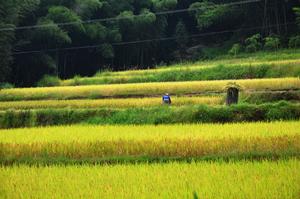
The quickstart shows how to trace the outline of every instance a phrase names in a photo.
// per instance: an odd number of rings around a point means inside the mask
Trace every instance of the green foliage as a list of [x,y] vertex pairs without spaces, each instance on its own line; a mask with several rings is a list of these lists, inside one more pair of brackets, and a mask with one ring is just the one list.
[[294,9],[293,7],[293,10],[296,15],[296,22],[299,28],[300,28],[300,8],[299,7],[295,7]]
[[149,25],[155,22],[156,20],[156,15],[148,9],[143,9],[141,12],[139,17],[137,18],[136,19],[136,23],[138,23],[140,25]]
[[72,41],[70,37],[67,32],[63,30],[53,21],[49,19],[45,18],[41,18],[38,22],[37,25],[40,25],[44,27],[38,29],[34,31],[33,36],[33,40],[38,43],[42,43],[43,45],[52,46],[54,43],[59,45],[66,44],[70,44]]
[[76,0],[75,3],[74,8],[73,8],[76,13],[80,16],[85,19],[87,19],[91,18],[93,14],[103,6],[103,2],[98,0]]
[[10,65],[12,61],[11,50],[12,50],[12,46],[11,44],[14,39],[14,25],[6,24],[3,23],[0,18],[0,28],[12,28],[12,30],[8,31],[0,31],[0,82],[7,80],[7,78],[11,71]]
[[30,13],[34,12],[37,8],[38,9],[40,2],[40,0],[28,0],[24,1],[21,1],[18,6],[19,6],[19,16],[23,18],[26,17],[27,14]]
[[166,10],[174,8],[177,4],[177,0],[152,0],[153,3],[156,10]]
[[262,45],[261,40],[261,36],[260,34],[257,34],[253,35],[245,40],[246,46],[246,51],[249,52],[255,52],[261,49]]
[[80,85],[80,80],[81,76],[79,75],[75,75],[73,79],[74,81],[73,87],[74,86]]
[[[298,77],[300,74],[300,68],[298,67],[298,63],[286,63],[284,64],[266,64],[250,65],[252,64],[244,65],[238,64],[232,65],[220,64],[216,64],[215,66],[207,68],[186,68],[178,69],[174,68],[173,70],[165,71],[159,71],[152,73],[147,74],[146,70],[144,74],[136,75],[132,75],[125,78],[121,76],[116,75],[112,72],[101,73],[97,73],[95,77],[89,78],[82,78],[78,79],[79,85],[106,84],[129,83],[154,82],[182,81],[209,80],[236,79],[266,78],[287,77]],[[65,85],[72,85],[72,83],[68,83],[70,84]]]
[[100,48],[102,55],[104,58],[113,58],[114,56],[114,50],[112,45],[108,43],[104,43],[106,44],[102,44]]
[[217,123],[234,122],[257,121],[293,120],[296,120],[300,118],[300,106],[297,104],[292,104],[285,102],[279,102],[281,103],[256,105],[244,104],[234,105],[229,107],[221,106],[208,106],[204,105],[177,107],[166,107],[166,106],[150,108],[113,109],[56,109],[42,110],[20,111],[13,111],[13,110],[0,113],[0,128],[9,128],[33,126],[62,125],[79,123],[100,124],[163,124],[186,123]]
[[0,128],[12,128],[27,127],[31,127],[36,125],[36,116],[35,112],[29,111],[18,111],[11,110],[7,111],[0,116]]
[[[299,2],[287,1],[285,6],[280,3],[273,8],[266,6],[266,12],[261,13],[260,4],[248,4],[244,6],[233,5],[227,6],[225,4],[236,4],[234,0],[226,1],[213,1],[209,0],[195,1],[161,0],[128,0],[124,1],[114,0],[14,0],[7,1],[0,0],[0,29],[7,29],[0,32],[0,82],[14,81],[17,86],[33,86],[38,79],[45,74],[58,74],[64,77],[69,77],[78,74],[85,75],[95,73],[100,67],[110,67],[112,71],[136,68],[140,69],[147,68],[163,63],[171,63],[180,59],[182,61],[188,60],[211,59],[219,55],[228,53],[228,43],[240,40],[252,31],[244,31],[244,29],[261,26],[261,19],[264,19],[264,24],[277,24],[276,19],[281,16],[287,16],[283,19],[287,22],[299,22]],[[275,27],[266,25],[263,32],[274,32],[285,41],[287,35],[297,34],[295,29],[284,26]],[[51,50],[36,54],[32,53],[12,56],[12,52],[35,51],[64,48],[69,50]],[[273,39],[266,41],[265,48],[270,49],[277,48],[277,42]],[[173,38],[160,41],[131,43],[124,45],[116,45],[113,43],[125,43],[133,41],[150,41],[161,38]],[[253,52],[262,48],[249,41],[247,50]],[[72,50],[68,48],[91,45],[100,47],[98,48]],[[179,10],[189,8],[191,17],[184,12],[173,13],[173,10]],[[35,27],[18,30],[15,38],[15,30],[16,26],[24,26]],[[291,40],[291,47],[299,46],[295,40]],[[205,34],[205,37],[194,37],[190,34]],[[231,54],[237,56],[237,48],[233,48]],[[293,6],[297,19],[291,14]],[[117,17],[119,20],[103,20]],[[207,34],[213,32],[220,32],[220,34]],[[166,13],[158,14],[154,13],[166,11]],[[83,24],[83,20],[89,22]],[[47,64],[51,58],[51,64]],[[45,55],[39,58],[40,54]],[[198,24],[199,31],[196,30]],[[52,73],[54,67],[56,71]]]
[[284,100],[285,101],[297,102],[300,101],[300,91],[285,91],[281,92],[272,92],[254,93],[241,93],[241,99],[240,101],[242,102],[254,104],[259,104],[271,102],[276,102]]
[[183,49],[187,47],[188,41],[188,33],[185,25],[181,19],[176,26],[175,33],[176,40],[177,44],[181,50],[182,49]]
[[289,48],[299,48],[300,46],[300,35],[296,35],[298,36],[294,36],[289,39]]
[[124,11],[122,12],[118,15],[119,23],[124,26],[131,25],[133,25],[135,16],[134,15],[132,11]]
[[5,29],[4,31],[0,31],[0,82],[7,81],[11,71],[11,66],[13,59],[11,54],[13,49],[13,43],[15,40],[15,26],[17,26],[21,20],[27,17],[28,13],[32,13],[37,7],[40,1],[38,0],[28,0],[24,1],[12,0],[6,1],[8,0],[0,0],[0,29]]
[[[46,18],[51,20],[56,23],[65,23],[72,22],[73,24],[68,26],[64,26],[63,28],[71,32],[84,32],[84,27],[81,22],[82,22],[81,18],[76,13],[69,9],[63,6],[53,6],[49,8]],[[73,23],[76,22],[78,23]]]
[[89,38],[95,41],[101,41],[105,40],[105,39],[107,36],[107,28],[101,24],[99,23],[95,23],[93,24],[89,24],[85,25],[86,33]]
[[42,79],[38,81],[37,86],[40,87],[49,87],[58,86],[60,85],[60,81],[62,81],[56,76],[45,75]]
[[236,56],[238,55],[236,54],[239,54],[241,50],[241,45],[239,44],[234,44],[231,49],[230,49],[228,53],[231,55]]
[[265,43],[264,48],[268,50],[278,50],[280,45],[280,39],[276,36],[270,36],[265,38],[264,39]]
[[14,85],[10,83],[4,82],[5,83],[0,83],[0,89],[10,89],[16,87]]
[[3,82],[7,80],[7,78],[11,71],[10,65],[12,61],[11,50],[12,52],[12,43],[15,37],[14,32],[15,25],[17,21],[18,17],[18,8],[15,6],[13,1],[9,1],[1,0],[0,3],[0,29],[6,28],[9,30],[5,31],[0,31],[0,82]]
[[189,8],[191,14],[196,18],[199,30],[200,29],[201,30],[210,26],[223,17],[230,11],[230,8],[226,6],[222,5],[218,5],[210,1],[204,0],[205,1],[193,3]]

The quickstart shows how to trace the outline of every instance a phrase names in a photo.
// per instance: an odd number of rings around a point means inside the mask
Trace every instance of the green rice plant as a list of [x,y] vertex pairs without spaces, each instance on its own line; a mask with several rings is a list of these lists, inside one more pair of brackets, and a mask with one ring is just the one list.
[[[243,104],[234,105],[229,107],[224,106],[191,105],[175,107],[177,106],[163,106],[128,108],[102,108],[86,109],[74,108],[55,109],[51,108],[27,110],[16,110],[0,111],[0,128],[15,128],[37,126],[59,125],[74,124],[78,123],[103,125],[108,124],[151,124],[200,123],[222,123],[235,122],[258,121],[294,120],[300,119],[300,104],[293,104],[282,101],[278,103],[260,104],[259,105]],[[23,118],[26,114],[26,119]]]
[[182,81],[207,80],[241,79],[262,78],[270,77],[274,78],[279,77],[298,77],[300,74],[299,59],[295,60],[285,60],[269,62],[255,62],[235,64],[237,63],[229,64],[206,65],[174,67],[168,68],[132,71],[116,72],[100,76],[77,78],[75,83],[75,78],[62,81],[61,86],[85,85],[106,84],[131,83],[154,82]]

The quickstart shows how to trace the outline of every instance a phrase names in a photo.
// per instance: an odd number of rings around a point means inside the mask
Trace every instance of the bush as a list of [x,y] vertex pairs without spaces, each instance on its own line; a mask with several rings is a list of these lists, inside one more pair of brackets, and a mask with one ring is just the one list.
[[255,52],[261,49],[262,45],[261,40],[261,36],[260,34],[256,34],[250,37],[245,40],[246,46],[246,51],[249,52]]
[[239,44],[234,44],[231,49],[230,49],[228,53],[231,55],[235,56],[240,53],[241,49],[241,45]]
[[36,126],[36,115],[34,111],[18,111],[11,110],[4,112],[0,117],[0,128],[14,128],[29,127]]
[[42,79],[38,81],[37,86],[40,87],[50,87],[59,86],[61,81],[57,76],[55,76],[45,75]]
[[10,83],[4,82],[5,83],[0,83],[0,89],[9,89],[14,88],[14,85]]
[[289,48],[296,48],[300,47],[300,35],[296,36],[294,36],[289,39]]
[[81,76],[79,75],[75,75],[73,79],[74,81],[74,86],[76,86],[80,85]]
[[150,108],[113,109],[69,109],[18,111],[12,110],[0,113],[0,128],[12,128],[37,126],[60,125],[64,125],[80,123],[105,124],[113,125],[118,124],[160,124],[189,123],[215,123],[236,122],[259,121],[287,120],[300,118],[300,105],[282,102],[271,104],[271,103],[259,105],[245,104],[234,105],[229,107],[225,106],[216,106],[218,107],[204,105],[175,107],[171,107],[167,106]]
[[264,48],[268,50],[278,50],[280,45],[280,39],[278,37],[274,36],[268,36],[270,37],[266,37],[265,40],[264,38],[265,42]]

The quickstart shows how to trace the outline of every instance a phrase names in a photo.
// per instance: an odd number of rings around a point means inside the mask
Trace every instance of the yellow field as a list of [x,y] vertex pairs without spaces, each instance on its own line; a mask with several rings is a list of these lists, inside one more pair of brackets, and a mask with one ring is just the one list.
[[[162,104],[162,100],[158,97],[156,98],[136,98],[116,99],[82,100],[50,100],[28,101],[20,101],[0,102],[0,110],[17,109],[33,109],[54,108],[104,108],[102,107],[111,108],[120,108],[141,107],[145,107],[158,106]],[[222,96],[206,96],[202,97],[172,97],[172,106],[191,105],[201,104],[216,105],[224,104],[224,100]]]
[[0,130],[0,143],[28,143],[67,143],[79,141],[80,142],[116,141],[121,139],[127,141],[161,140],[172,139],[202,139],[207,140],[221,138],[236,138],[263,137],[291,136],[300,134],[300,121],[293,121],[289,122],[276,122],[266,123],[268,122],[250,123],[224,124],[214,124],[168,125],[140,125],[136,126],[132,125],[120,126],[99,126],[83,125],[61,126],[51,127],[29,128]]
[[[241,66],[241,67],[250,65],[253,66],[257,66],[267,64],[276,66],[286,64],[299,64],[300,60],[298,59],[279,60],[269,61],[254,60],[242,59],[229,59],[231,60],[210,61],[206,61],[187,64],[183,64],[177,65],[170,67],[164,67],[152,69],[136,70],[131,70],[116,72],[112,72],[102,73],[103,77],[122,77],[126,78],[134,76],[150,75],[161,72],[181,71],[183,70],[196,71],[196,70],[208,68],[215,67],[221,64],[228,66],[232,66],[237,65]],[[71,83],[70,80],[66,80],[62,82],[62,85],[67,85]]]
[[241,80],[229,80],[207,81],[176,82],[158,83],[123,84],[109,85],[80,86],[76,87],[60,87],[38,88],[8,89],[0,90],[0,101],[19,100],[27,100],[50,99],[58,99],[93,98],[109,97],[132,96],[142,96],[161,95],[166,92],[175,95],[210,92],[223,92],[228,83],[236,83],[246,90],[279,90],[300,89],[300,78],[277,78],[272,79],[263,79]]
[[2,159],[7,160],[13,159],[15,160],[27,158],[64,158],[77,160],[90,158],[97,159],[101,158],[108,159],[116,157],[119,158],[139,158],[143,157],[158,158],[170,158],[174,157],[185,158],[197,157],[195,158],[208,157],[248,156],[252,154],[261,155],[287,156],[300,154],[300,122],[278,122],[274,123],[253,123],[237,124],[215,125],[211,124],[203,125],[143,126],[81,126],[61,127],[3,130],[0,131],[0,152]]
[[233,198],[258,199],[294,199],[299,198],[300,190],[300,160],[291,159],[291,160],[273,162],[269,161],[248,162],[244,161],[227,163],[223,162],[178,163],[158,164],[117,165],[113,166],[106,165],[102,166],[90,166],[86,165],[76,166],[48,166],[44,167],[30,166],[22,166],[0,167],[0,175],[1,183],[0,190],[1,198],[27,199],[32,198],[41,198],[45,199],[60,198],[68,198],[72,199],[87,198],[91,199],[96,198],[106,199],[115,198],[129,199],[136,198],[165,198],[180,199],[184,198],[227,199]]

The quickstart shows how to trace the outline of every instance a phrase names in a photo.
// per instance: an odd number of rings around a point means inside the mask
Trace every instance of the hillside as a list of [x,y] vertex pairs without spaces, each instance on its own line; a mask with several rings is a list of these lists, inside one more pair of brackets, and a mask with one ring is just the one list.
[[[164,67],[155,69],[97,73],[94,77],[78,78],[60,81],[59,85],[51,87],[13,88],[0,90],[0,176],[3,180],[4,197],[22,198],[30,198],[34,195],[42,198],[61,197],[65,194],[72,198],[88,197],[93,198],[101,197],[110,198],[116,197],[127,198],[147,196],[173,198],[207,196],[208,198],[223,197],[271,198],[278,197],[292,199],[298,194],[300,143],[300,81],[299,77],[300,65],[300,54],[296,53],[288,56],[281,52],[282,57],[272,56],[263,59],[260,54],[252,54],[253,57],[239,58],[226,58],[210,61]],[[229,85],[240,89],[238,104],[226,106],[227,89]],[[171,105],[162,104],[162,96],[168,92],[173,100]],[[70,184],[68,188],[54,187],[58,182]],[[30,188],[26,189],[22,186],[26,179],[30,179]],[[97,190],[94,186],[106,186],[111,188]],[[221,188],[215,187],[216,181],[221,184],[226,184]],[[85,187],[77,193],[70,190]],[[38,188],[48,193],[32,191]],[[238,179],[231,182],[232,174]],[[69,177],[78,179],[71,183]],[[82,186],[89,182],[91,187]],[[148,178],[151,173],[156,177]],[[15,186],[19,192],[13,192]],[[129,184],[138,188],[133,189]],[[115,190],[121,191],[116,194]]]

